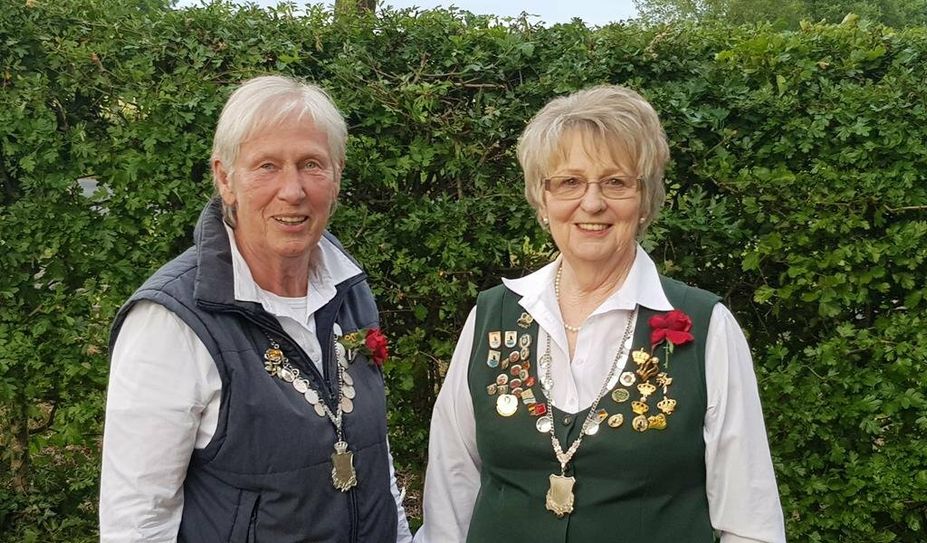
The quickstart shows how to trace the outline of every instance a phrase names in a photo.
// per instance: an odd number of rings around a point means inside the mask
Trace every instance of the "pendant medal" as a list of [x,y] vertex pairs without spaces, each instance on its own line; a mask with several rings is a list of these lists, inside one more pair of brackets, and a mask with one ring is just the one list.
[[554,513],[559,519],[573,512],[574,498],[573,489],[575,482],[575,478],[571,476],[567,477],[562,475],[551,474],[549,477],[550,485],[546,497],[546,508]]
[[353,452],[347,450],[348,444],[342,440],[335,443],[335,453],[331,454],[332,464],[332,482],[334,487],[343,492],[348,490],[357,485],[356,472],[353,463]]

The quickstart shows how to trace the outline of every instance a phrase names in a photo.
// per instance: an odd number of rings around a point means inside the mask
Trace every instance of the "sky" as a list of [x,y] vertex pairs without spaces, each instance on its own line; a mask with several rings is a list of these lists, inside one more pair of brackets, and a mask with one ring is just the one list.
[[573,17],[579,17],[588,25],[599,26],[636,16],[636,11],[632,0],[538,0],[458,0],[454,1],[442,0],[386,0],[385,3],[397,8],[403,8],[416,6],[423,9],[454,6],[477,14],[492,14],[502,16],[518,16],[523,12],[533,15],[538,15],[538,20],[550,24],[570,21]]
[[[478,14],[489,14],[515,17],[524,12],[538,17],[528,19],[534,22],[543,22],[548,24],[568,22],[575,17],[582,19],[587,25],[601,26],[609,23],[634,17],[637,14],[632,0],[450,0],[380,0],[377,4],[387,4],[395,8],[404,8],[415,7],[423,9],[454,6],[463,10]],[[277,0],[251,0],[251,2],[264,6],[277,5]],[[176,4],[180,7],[200,4],[200,0],[181,0]],[[297,5],[319,2],[305,0],[294,0]],[[234,0],[238,3],[245,3],[247,0]],[[329,5],[334,2],[324,2]]]

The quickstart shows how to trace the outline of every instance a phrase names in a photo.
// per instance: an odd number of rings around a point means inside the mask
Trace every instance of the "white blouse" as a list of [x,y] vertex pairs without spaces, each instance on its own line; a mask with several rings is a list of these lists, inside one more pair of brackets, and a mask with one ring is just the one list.
[[[125,320],[113,349],[107,397],[100,496],[100,541],[116,543],[176,543],[183,507],[183,484],[192,452],[206,447],[216,431],[221,397],[221,381],[213,359],[197,335],[177,315],[157,303],[142,301],[132,308]],[[237,249],[232,231],[227,229],[231,241],[235,296],[236,300],[258,302],[279,320],[283,328],[321,369],[321,348],[315,332],[314,313],[334,297],[338,283],[362,271],[330,242],[322,237],[312,256],[314,265],[310,271],[308,296],[299,298],[284,298],[263,290],[255,283],[247,265]],[[389,460],[391,488],[398,512],[397,542],[408,543],[412,540],[390,456]]]
[[[727,307],[717,303],[710,318],[705,355],[708,405],[704,420],[706,482],[711,524],[721,535],[722,543],[785,542],[784,524],[749,347],[739,326]],[[592,405],[616,357],[615,330],[624,330],[636,304],[661,312],[673,309],[663,291],[655,264],[639,245],[635,261],[622,287],[601,304],[583,324],[577,338],[573,361],[569,361],[567,337],[552,284],[559,260],[523,278],[503,281],[510,290],[522,296],[519,303],[539,324],[538,345],[544,344],[549,333],[551,341],[552,400],[562,410],[574,414]],[[480,488],[481,460],[476,446],[474,411],[467,378],[475,325],[475,308],[464,325],[433,412],[424,496],[424,525],[416,534],[415,543],[452,543],[465,541],[475,500]],[[614,345],[608,349],[601,349],[601,345]]]

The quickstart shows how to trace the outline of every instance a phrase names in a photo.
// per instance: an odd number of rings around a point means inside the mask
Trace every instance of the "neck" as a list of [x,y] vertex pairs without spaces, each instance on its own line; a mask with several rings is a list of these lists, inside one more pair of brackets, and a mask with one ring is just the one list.
[[586,306],[595,301],[593,309],[622,286],[633,264],[636,253],[636,246],[632,246],[628,249],[621,252],[613,261],[606,265],[599,263],[589,263],[582,261],[573,261],[563,258],[561,264],[561,303],[574,303],[581,306]]
[[283,297],[302,297],[307,295],[308,287],[308,278],[310,262],[308,255],[286,259],[266,257],[239,244],[239,252],[246,263],[256,284],[262,289]]

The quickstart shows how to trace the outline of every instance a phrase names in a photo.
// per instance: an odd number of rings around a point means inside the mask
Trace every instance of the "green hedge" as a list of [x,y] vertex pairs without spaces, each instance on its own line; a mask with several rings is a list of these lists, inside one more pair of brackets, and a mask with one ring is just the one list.
[[[430,408],[463,321],[478,290],[546,263],[554,249],[523,200],[513,146],[526,120],[553,96],[599,82],[622,83],[641,90],[662,114],[673,154],[667,207],[644,244],[667,274],[722,294],[750,334],[790,541],[921,542],[927,538],[927,410],[925,397],[927,237],[927,45],[924,28],[897,32],[883,27],[806,25],[798,32],[677,26],[651,29],[618,24],[591,31],[578,23],[545,28],[517,20],[502,23],[456,11],[388,12],[381,17],[332,20],[330,13],[312,8],[306,15],[217,5],[174,12],[152,0],[130,3],[99,0],[0,0],[0,419],[0,541],[93,541],[100,439],[107,366],[105,347],[108,325],[117,307],[147,275],[190,243],[192,224],[211,190],[207,159],[217,113],[235,82],[272,71],[306,77],[328,87],[348,119],[351,135],[341,201],[332,228],[369,271],[395,353],[387,367],[392,443],[401,468],[420,486]],[[85,196],[80,179],[99,182],[96,192]]]

